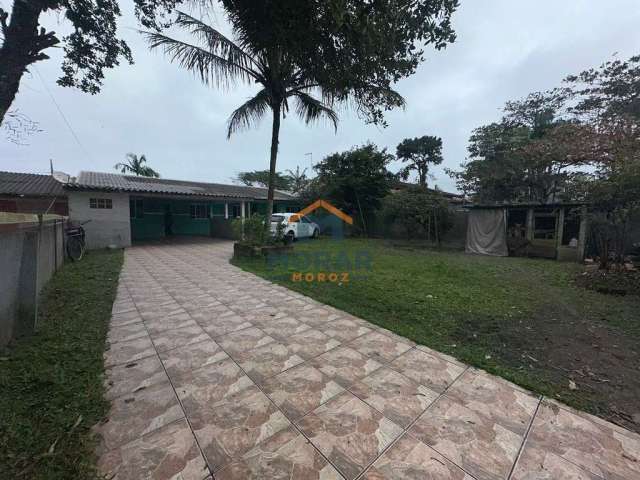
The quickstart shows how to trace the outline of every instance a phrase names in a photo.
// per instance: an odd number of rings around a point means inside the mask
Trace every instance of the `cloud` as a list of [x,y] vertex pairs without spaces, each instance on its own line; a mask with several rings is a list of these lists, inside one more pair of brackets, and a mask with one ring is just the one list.
[[[316,162],[325,155],[371,141],[392,151],[403,138],[431,134],[443,137],[445,162],[434,170],[437,184],[444,189],[455,189],[452,180],[444,174],[444,167],[455,167],[465,159],[468,138],[473,128],[497,120],[504,101],[525,96],[528,92],[556,87],[566,75],[604,62],[616,51],[621,59],[638,53],[637,26],[640,22],[640,6],[636,0],[593,2],[587,0],[524,2],[497,0],[489,2],[465,0],[453,18],[458,40],[443,51],[426,50],[427,60],[414,75],[396,85],[409,104],[406,109],[388,113],[388,129],[365,125],[353,112],[342,113],[337,135],[328,123],[307,127],[293,116],[287,117],[282,126],[278,168],[310,167],[309,151]],[[121,35],[131,44],[136,64],[123,65],[107,73],[103,91],[94,97],[54,84],[60,73],[61,50],[53,51],[51,60],[37,64],[46,88],[35,71],[25,77],[14,107],[40,123],[43,132],[29,138],[29,146],[16,146],[0,138],[0,169],[37,172],[48,171],[49,159],[53,159],[55,168],[75,174],[82,169],[109,171],[129,152],[146,154],[152,167],[165,177],[227,183],[238,171],[268,168],[271,119],[267,117],[257,129],[236,134],[231,140],[226,140],[226,122],[230,113],[256,90],[245,85],[226,92],[201,85],[192,75],[168,63],[161,53],[148,52],[131,11],[126,11],[119,24]],[[50,91],[80,140],[78,145],[46,90]],[[229,31],[222,14],[217,13],[212,21]],[[59,17],[50,17],[49,24],[60,30]]]

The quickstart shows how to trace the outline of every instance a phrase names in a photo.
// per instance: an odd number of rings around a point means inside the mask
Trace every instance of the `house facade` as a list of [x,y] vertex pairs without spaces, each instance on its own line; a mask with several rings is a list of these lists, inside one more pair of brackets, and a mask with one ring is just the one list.
[[[233,219],[246,217],[256,213],[266,213],[267,188],[254,187],[140,177],[98,172],[80,172],[79,176],[63,186],[68,198],[70,219],[72,223],[83,224],[88,248],[125,247],[136,241],[157,240],[174,236],[196,235],[231,238],[231,223]],[[298,211],[299,206],[295,197],[284,192],[276,192],[274,202],[274,212]]]

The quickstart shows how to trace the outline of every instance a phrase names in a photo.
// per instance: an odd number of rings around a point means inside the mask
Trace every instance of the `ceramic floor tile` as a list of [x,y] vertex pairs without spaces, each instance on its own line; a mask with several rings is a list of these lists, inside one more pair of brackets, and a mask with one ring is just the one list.
[[397,424],[404,428],[408,427],[440,394],[388,368],[384,367],[377,370],[372,374],[353,384],[349,389],[353,393]]
[[137,311],[138,310],[128,311],[128,312],[112,314],[110,322],[111,327],[120,326],[129,324],[142,322],[142,318]]
[[374,331],[357,338],[348,345],[352,348],[367,356],[379,361],[390,362],[403,353],[411,348],[410,344],[398,341],[377,331]]
[[561,458],[553,453],[529,446],[526,444],[518,460],[510,480],[604,480],[604,479],[581,468],[576,465]]
[[456,380],[446,393],[448,397],[485,416],[493,418],[496,422],[520,435],[524,433],[528,427],[539,402],[539,398],[510,383],[505,380],[475,369],[468,369],[463,375]]
[[168,351],[158,353],[169,375],[173,380],[179,377],[199,368],[204,367],[218,363],[228,358],[225,352],[212,340],[209,339],[196,343],[191,344]]
[[607,479],[615,479],[640,478],[640,439],[634,435],[628,435],[604,424],[594,422],[551,403],[542,402],[532,426],[528,441],[528,445],[557,455],[593,473]]
[[193,326],[181,327],[176,329],[168,330],[150,335],[158,352],[168,351],[180,347],[184,347],[190,344],[198,343],[210,339],[209,335],[199,326]]
[[344,392],[319,407],[297,422],[298,426],[311,441],[347,480],[355,479],[370,463],[374,461],[386,447],[402,433],[402,429],[366,404],[349,392]]
[[383,365],[382,364],[370,358],[363,355],[351,348],[342,346],[329,351],[311,360],[310,363],[322,372],[329,377],[334,379],[337,383],[346,388],[358,380],[372,373]]
[[282,338],[282,342],[289,346],[293,351],[305,359],[309,359],[317,356],[340,345],[339,341],[326,335],[318,330],[314,329],[310,329],[291,335]]
[[231,359],[226,359],[184,374],[173,380],[176,391],[188,415],[202,408],[219,402],[225,398],[253,385],[253,383]]
[[203,451],[210,468],[215,472],[241,456],[274,434],[291,426],[290,422],[286,418],[266,396],[256,386],[251,386],[227,397],[215,404],[202,405],[199,409],[189,412],[188,416],[195,434]]
[[179,419],[184,416],[171,385],[167,381],[149,387],[137,392],[113,399],[107,422],[98,425],[97,430],[101,436],[104,448],[110,450],[132,441],[163,426]]
[[288,347],[278,342],[271,342],[260,347],[243,352],[236,359],[247,374],[251,378],[258,384],[262,384],[268,378],[278,374],[295,366],[304,362],[302,358],[296,354]]
[[523,435],[519,435],[492,420],[444,396],[431,405],[409,430],[410,434],[449,459],[479,480],[491,480],[506,479],[514,462],[523,439]]
[[267,440],[247,453],[242,458],[216,474],[216,480],[342,480],[343,478],[318,452],[307,439],[292,428],[288,428],[277,433]]
[[120,364],[128,363],[157,354],[149,336],[147,336],[125,341],[110,344],[104,354],[105,362],[105,366],[108,367]]
[[302,364],[265,381],[263,389],[291,420],[297,419],[344,390],[341,386],[318,370],[306,364]]
[[361,478],[365,480],[475,480],[471,476],[441,455],[419,441],[406,434],[388,450],[376,460],[370,469]]
[[428,387],[433,390],[441,393],[464,371],[464,367],[448,362],[440,358],[423,351],[416,349],[411,349],[399,357],[390,364],[391,367],[417,382]]
[[372,330],[360,322],[345,318],[340,318],[329,322],[317,327],[317,328],[327,335],[340,341],[341,342],[348,342],[356,338],[372,331]]
[[269,336],[263,331],[256,327],[252,327],[241,330],[219,337],[216,341],[228,354],[235,358],[241,358],[244,353],[268,344],[276,340]]
[[253,325],[241,316],[234,314],[220,317],[207,323],[200,321],[198,322],[206,332],[210,334],[213,338],[218,338],[222,336],[242,330],[253,327]]
[[421,350],[432,355],[442,358],[444,360],[457,365],[464,368],[468,366],[462,362],[461,362],[454,357],[450,355],[440,352],[434,350],[430,348],[423,345],[416,345],[416,349]]
[[160,317],[150,321],[145,321],[145,324],[148,330],[151,335],[178,328],[187,327],[193,327],[198,325],[187,313],[178,313],[180,314],[164,317]]
[[310,329],[310,326],[301,322],[290,316],[285,316],[281,317],[270,317],[270,321],[265,321],[260,324],[261,328],[268,334],[277,339],[282,339],[286,340],[289,336],[297,334]]
[[100,472],[110,479],[117,480],[138,480],[142,479],[165,480],[202,480],[208,475],[208,469],[197,445],[193,434],[185,420],[181,420],[160,428],[119,448],[109,451],[101,457],[98,466]]
[[147,336],[147,330],[143,322],[142,321],[134,323],[130,323],[118,326],[119,325],[112,326],[109,330],[107,338],[109,343],[114,343],[131,340],[142,337]]
[[110,400],[122,395],[136,393],[158,383],[166,382],[168,379],[163,367],[156,355],[155,355],[110,368],[105,370],[105,388],[106,390],[105,397]]

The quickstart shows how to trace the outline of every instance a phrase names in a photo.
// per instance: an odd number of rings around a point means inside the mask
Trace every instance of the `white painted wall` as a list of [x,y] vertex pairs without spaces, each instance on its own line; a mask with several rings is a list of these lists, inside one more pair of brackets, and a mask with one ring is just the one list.
[[[113,245],[119,247],[126,247],[131,245],[130,213],[129,206],[129,194],[121,193],[93,192],[80,192],[68,191],[69,216],[72,222],[77,223],[91,221],[82,226],[86,232],[87,248],[92,249],[103,248]],[[100,209],[90,208],[90,198],[110,198],[112,202],[112,209]]]

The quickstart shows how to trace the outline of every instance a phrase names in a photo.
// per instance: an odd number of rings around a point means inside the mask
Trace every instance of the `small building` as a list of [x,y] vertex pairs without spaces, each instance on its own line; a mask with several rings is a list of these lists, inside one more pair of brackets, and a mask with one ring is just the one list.
[[526,256],[548,258],[566,261],[580,261],[584,258],[587,232],[587,212],[585,203],[561,203],[539,204],[528,203],[512,204],[467,205],[465,208],[469,210],[465,251],[469,253],[498,256]]
[[[243,218],[256,213],[266,214],[267,188],[163,179],[96,172],[84,171],[64,186],[68,199],[70,220],[74,223],[81,223],[86,230],[87,248],[101,248],[110,246],[125,247],[136,241],[154,240],[183,235],[198,235],[228,238],[232,236],[231,221],[236,218]],[[277,190],[274,200],[274,212],[297,211],[299,206],[294,196]]]
[[0,172],[0,212],[31,214],[54,214],[68,216],[68,208],[67,195],[59,178],[53,175],[47,175],[11,172]]

